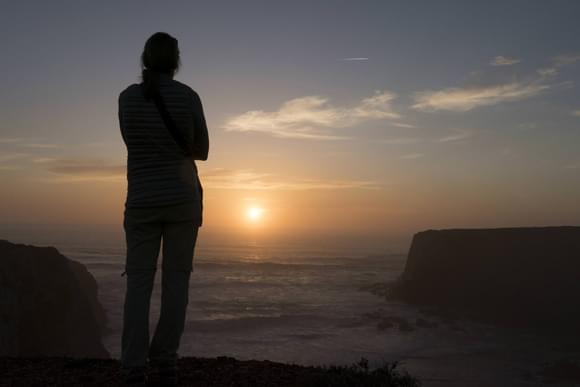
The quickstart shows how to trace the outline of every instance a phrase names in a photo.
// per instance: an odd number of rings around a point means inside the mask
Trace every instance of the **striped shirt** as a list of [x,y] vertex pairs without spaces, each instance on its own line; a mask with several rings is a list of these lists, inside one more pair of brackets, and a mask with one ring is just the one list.
[[197,93],[187,85],[175,80],[168,74],[160,74],[159,91],[163,98],[168,112],[177,127],[194,150],[193,157],[189,158],[183,154],[182,150],[172,137],[153,101],[145,101],[139,84],[132,84],[120,93],[118,101],[118,112],[121,134],[127,149],[127,194],[125,204],[125,208],[141,208],[172,205],[202,200],[202,188],[199,183],[197,167],[194,160],[206,160],[209,146],[207,129],[201,101]]

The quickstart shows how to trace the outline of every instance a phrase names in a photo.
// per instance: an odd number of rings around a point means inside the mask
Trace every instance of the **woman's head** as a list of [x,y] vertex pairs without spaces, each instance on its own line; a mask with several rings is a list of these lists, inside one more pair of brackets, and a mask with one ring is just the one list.
[[142,80],[145,87],[145,95],[147,99],[158,86],[158,75],[161,73],[169,74],[173,77],[180,67],[180,59],[177,39],[164,32],[157,32],[150,37],[146,42],[144,48],[141,58]]

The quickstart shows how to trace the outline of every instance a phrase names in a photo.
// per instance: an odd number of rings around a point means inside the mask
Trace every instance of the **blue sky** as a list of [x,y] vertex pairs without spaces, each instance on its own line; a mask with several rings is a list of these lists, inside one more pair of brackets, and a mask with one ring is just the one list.
[[[116,113],[118,93],[130,83],[138,82],[140,53],[148,36],[157,31],[167,31],[179,40],[183,66],[175,78],[191,86],[201,95],[210,129],[210,159],[199,168],[210,191],[214,191],[216,228],[228,218],[218,210],[218,201],[257,200],[288,212],[297,208],[315,212],[318,229],[336,223],[337,212],[351,214],[353,231],[409,230],[427,227],[577,223],[580,161],[580,95],[578,85],[580,70],[580,5],[578,1],[295,1],[197,2],[111,1],[5,2],[0,20],[3,54],[0,66],[0,176],[12,186],[0,190],[1,210],[7,222],[117,222],[124,193],[125,149],[120,137]],[[88,192],[98,192],[91,203],[98,210],[64,215],[47,210]],[[325,212],[320,205],[328,198],[334,205]],[[30,187],[42,187],[42,198]],[[40,203],[32,210],[26,200]],[[296,227],[305,222],[296,217]]]

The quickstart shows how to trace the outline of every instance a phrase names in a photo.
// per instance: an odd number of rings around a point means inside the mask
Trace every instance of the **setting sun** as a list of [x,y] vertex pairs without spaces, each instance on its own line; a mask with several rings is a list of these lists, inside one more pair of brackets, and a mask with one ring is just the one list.
[[246,215],[249,220],[254,221],[258,221],[262,216],[264,210],[262,208],[256,207],[251,207],[247,209]]

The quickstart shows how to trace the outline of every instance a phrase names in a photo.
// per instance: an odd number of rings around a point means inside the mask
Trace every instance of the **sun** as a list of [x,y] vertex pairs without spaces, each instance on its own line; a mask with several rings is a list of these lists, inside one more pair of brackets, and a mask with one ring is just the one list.
[[255,222],[260,220],[262,217],[264,211],[262,208],[256,207],[251,207],[247,209],[246,214],[247,218],[251,221]]

